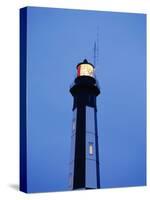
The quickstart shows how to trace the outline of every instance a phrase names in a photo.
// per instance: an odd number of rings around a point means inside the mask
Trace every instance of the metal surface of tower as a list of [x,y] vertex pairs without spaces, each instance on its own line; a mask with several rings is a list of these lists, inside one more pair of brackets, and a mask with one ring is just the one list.
[[69,184],[69,189],[89,189],[100,188],[99,160],[99,150],[98,139],[97,118],[97,114],[96,97],[100,94],[100,90],[96,79],[94,73],[95,67],[85,59],[83,62],[77,65],[77,76],[74,81],[70,89],[70,93],[72,94],[74,102],[73,103],[73,122],[71,140],[71,156],[70,161]]

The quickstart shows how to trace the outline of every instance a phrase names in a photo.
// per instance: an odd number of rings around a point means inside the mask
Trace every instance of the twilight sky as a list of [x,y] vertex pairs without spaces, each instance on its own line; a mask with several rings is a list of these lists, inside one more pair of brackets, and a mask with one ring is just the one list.
[[64,190],[68,190],[69,172],[69,163],[71,136],[72,120],[72,107],[73,99],[69,92],[69,88],[75,77],[77,64],[86,58],[93,63],[93,46],[97,33],[97,29],[99,26],[99,62],[96,68],[96,76],[99,82],[101,90],[101,95],[97,97],[99,142],[100,154],[100,179],[102,188],[140,185],[144,185],[146,181],[146,112],[146,16],[142,14],[117,13],[111,12],[89,11],[28,7],[27,30],[27,106],[28,144],[28,191],[35,192]]

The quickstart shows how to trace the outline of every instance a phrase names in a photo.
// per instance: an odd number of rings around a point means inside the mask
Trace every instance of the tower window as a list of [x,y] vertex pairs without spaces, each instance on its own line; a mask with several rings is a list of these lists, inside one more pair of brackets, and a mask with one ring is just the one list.
[[73,128],[72,126],[73,130],[74,131],[76,127],[75,119],[73,119]]
[[89,154],[92,155],[93,155],[93,143],[90,142],[89,145]]

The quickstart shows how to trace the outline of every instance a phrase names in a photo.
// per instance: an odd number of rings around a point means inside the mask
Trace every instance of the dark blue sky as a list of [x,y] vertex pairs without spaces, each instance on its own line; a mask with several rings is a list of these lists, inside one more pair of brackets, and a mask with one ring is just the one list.
[[32,192],[37,191],[49,191],[64,190],[68,189],[69,162],[72,122],[72,104],[73,100],[68,88],[75,78],[76,69],[76,65],[85,58],[93,63],[93,46],[97,33],[97,29],[99,26],[99,62],[96,68],[96,76],[100,84],[101,90],[101,95],[97,98],[98,112],[98,121],[100,157],[100,175],[102,188],[111,187],[117,187],[139,185],[144,185],[146,180],[146,155],[146,81],[146,16],[142,14],[136,14],[72,10],[43,8],[28,8],[27,43],[27,95],[28,151],[28,190]]

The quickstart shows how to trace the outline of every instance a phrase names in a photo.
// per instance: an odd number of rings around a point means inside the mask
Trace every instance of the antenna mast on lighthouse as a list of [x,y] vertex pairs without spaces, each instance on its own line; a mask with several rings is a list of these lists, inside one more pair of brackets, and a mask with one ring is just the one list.
[[97,29],[96,39],[94,43],[94,53],[93,51],[94,55],[93,58],[94,62],[93,62],[95,67],[97,67],[99,64],[99,26]]

